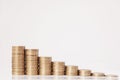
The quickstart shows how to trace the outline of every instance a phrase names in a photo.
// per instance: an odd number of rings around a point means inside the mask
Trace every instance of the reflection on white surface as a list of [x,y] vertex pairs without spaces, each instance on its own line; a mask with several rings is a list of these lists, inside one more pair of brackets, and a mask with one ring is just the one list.
[[120,80],[117,78],[113,78],[99,77],[101,78],[93,77],[87,77],[73,76],[12,76],[12,80]]

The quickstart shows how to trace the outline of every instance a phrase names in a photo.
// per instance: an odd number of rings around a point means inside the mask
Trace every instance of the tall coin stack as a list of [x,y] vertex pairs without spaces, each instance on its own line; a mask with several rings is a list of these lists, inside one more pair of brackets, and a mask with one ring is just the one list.
[[52,71],[51,66],[52,58],[50,57],[39,57],[39,75],[51,75],[51,69]]
[[66,66],[66,75],[71,76],[77,76],[78,74],[78,66]]
[[64,75],[65,73],[65,63],[63,62],[53,62],[52,65],[52,70],[53,68],[52,73],[54,75]]
[[86,69],[82,69],[80,70],[79,71],[79,75],[82,76],[91,76],[91,70]]
[[25,65],[26,71],[25,70],[26,74],[27,75],[38,75],[38,49],[26,49],[25,52],[25,61],[26,67]]
[[24,51],[25,47],[23,46],[13,46],[12,49],[12,75],[24,75]]

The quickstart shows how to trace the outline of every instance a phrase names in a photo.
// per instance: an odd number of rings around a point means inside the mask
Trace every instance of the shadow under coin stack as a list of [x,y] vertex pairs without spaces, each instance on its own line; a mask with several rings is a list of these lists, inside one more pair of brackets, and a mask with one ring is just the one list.
[[39,57],[39,75],[51,75],[51,69],[52,71],[51,66],[52,58],[50,57]]
[[66,66],[66,75],[71,76],[77,76],[78,74],[78,66]]
[[22,46],[13,46],[12,49],[12,74],[15,75],[24,75],[24,68],[25,70],[24,65],[24,48],[26,47]]
[[26,49],[25,52],[25,61],[26,67],[25,65],[26,71],[25,70],[26,74],[27,75],[38,75],[38,49]]
[[63,62],[53,62],[52,65],[53,72],[51,73],[54,75],[64,75],[65,73],[65,63]]

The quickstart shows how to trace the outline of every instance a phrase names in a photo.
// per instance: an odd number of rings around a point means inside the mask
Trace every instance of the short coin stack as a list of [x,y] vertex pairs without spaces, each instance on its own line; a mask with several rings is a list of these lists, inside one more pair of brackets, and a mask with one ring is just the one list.
[[51,75],[51,69],[52,71],[51,66],[52,58],[50,57],[39,57],[39,75]]
[[82,69],[80,70],[79,71],[79,75],[82,76],[91,76],[91,70],[86,69]]
[[26,47],[22,46],[13,46],[12,49],[12,74],[15,75],[24,75],[24,48]]
[[25,52],[25,61],[26,67],[25,65],[26,71],[25,70],[26,74],[27,75],[38,75],[38,49],[26,49]]
[[65,73],[65,63],[63,62],[53,62],[52,65],[52,70],[53,68],[52,74],[55,75],[64,75]]
[[97,77],[104,77],[106,75],[103,73],[99,72],[96,72],[92,73],[92,76]]
[[66,75],[71,76],[77,76],[78,74],[78,66],[74,66],[70,65],[72,66],[66,66]]

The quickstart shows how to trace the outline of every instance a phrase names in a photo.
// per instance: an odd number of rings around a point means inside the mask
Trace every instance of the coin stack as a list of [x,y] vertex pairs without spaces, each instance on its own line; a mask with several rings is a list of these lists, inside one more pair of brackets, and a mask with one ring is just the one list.
[[51,66],[52,58],[50,57],[39,57],[39,75],[51,75],[51,69],[52,71]]
[[25,70],[26,74],[27,75],[38,75],[38,49],[26,49],[25,52],[25,61],[26,67],[25,65],[26,71]]
[[104,77],[106,75],[103,73],[99,72],[96,72],[92,73],[92,76],[97,77]]
[[79,75],[82,76],[91,76],[91,70],[86,69],[82,69],[80,70],[79,71]]
[[105,76],[108,77],[116,77],[117,79],[118,76],[113,74],[109,74]]
[[24,51],[25,47],[23,46],[13,46],[12,49],[12,74],[15,75],[24,75],[24,68],[25,70],[24,65]]
[[53,62],[52,65],[52,70],[53,68],[52,73],[54,75],[64,75],[65,73],[65,63],[64,62],[60,62],[56,61],[57,62]]
[[78,74],[78,66],[74,66],[70,65],[72,66],[66,66],[66,75],[71,76],[77,76]]
[[109,74],[105,76],[109,79],[107,80],[119,80],[119,77],[117,75],[111,74]]

